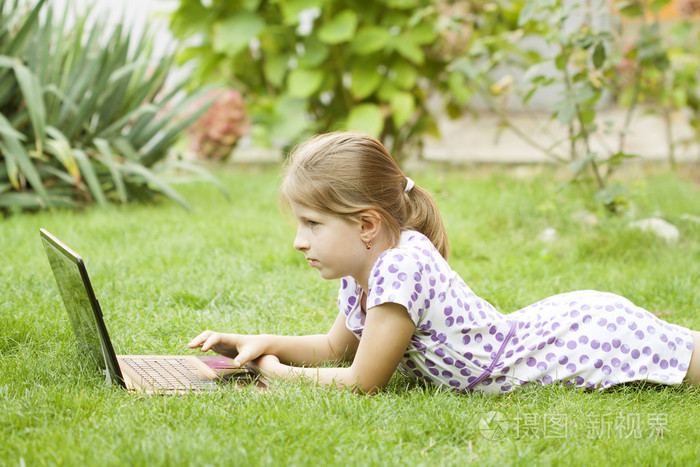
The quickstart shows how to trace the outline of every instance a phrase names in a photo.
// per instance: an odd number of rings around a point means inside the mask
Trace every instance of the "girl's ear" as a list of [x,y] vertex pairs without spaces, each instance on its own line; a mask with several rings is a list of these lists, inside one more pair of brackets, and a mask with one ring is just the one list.
[[361,212],[359,217],[361,228],[360,234],[363,241],[366,242],[371,242],[379,233],[381,229],[382,223],[381,217],[377,211],[372,209],[368,209]]

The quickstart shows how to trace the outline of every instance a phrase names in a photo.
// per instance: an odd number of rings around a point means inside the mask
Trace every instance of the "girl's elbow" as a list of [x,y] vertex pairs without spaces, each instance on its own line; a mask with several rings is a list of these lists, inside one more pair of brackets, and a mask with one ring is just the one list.
[[350,387],[352,391],[358,394],[369,395],[375,394],[385,389],[391,376],[389,374],[389,378],[383,377],[376,377],[376,375],[364,375],[354,371],[351,379],[352,383]]

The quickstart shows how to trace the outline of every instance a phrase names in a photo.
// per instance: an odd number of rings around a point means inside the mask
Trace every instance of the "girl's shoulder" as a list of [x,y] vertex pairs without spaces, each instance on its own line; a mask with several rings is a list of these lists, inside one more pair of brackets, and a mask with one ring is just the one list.
[[[403,231],[398,245],[382,253],[370,270],[369,285],[369,296],[383,295],[385,291],[404,289],[410,293],[418,283],[435,281],[434,276],[448,277],[450,273],[450,268],[429,239],[421,233],[416,231]],[[346,315],[351,313],[359,304],[363,293],[361,287],[353,278],[348,276],[341,279],[338,300],[339,307]]]
[[382,253],[374,264],[370,273],[370,289],[373,284],[380,283],[386,278],[402,271],[401,277],[407,275],[424,278],[437,273],[449,273],[450,267],[429,239],[421,233],[413,231],[404,231],[397,246]]
[[419,232],[410,230],[402,231],[399,242],[397,246],[384,252],[382,256],[388,255],[394,253],[410,253],[413,255],[417,254],[425,256],[431,256],[435,253],[440,254],[430,240],[423,234]]
[[422,263],[439,261],[443,258],[430,240],[420,232],[407,230],[401,233],[399,244],[395,247],[385,251],[380,256],[374,266],[376,268],[382,265],[406,262],[410,263],[414,262],[419,264]]

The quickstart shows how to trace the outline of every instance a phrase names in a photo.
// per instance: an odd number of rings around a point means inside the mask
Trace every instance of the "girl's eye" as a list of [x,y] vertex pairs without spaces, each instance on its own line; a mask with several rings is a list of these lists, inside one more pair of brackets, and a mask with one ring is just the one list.
[[309,220],[310,221],[307,221],[309,226],[311,227],[315,227],[319,225],[319,223],[318,222]]

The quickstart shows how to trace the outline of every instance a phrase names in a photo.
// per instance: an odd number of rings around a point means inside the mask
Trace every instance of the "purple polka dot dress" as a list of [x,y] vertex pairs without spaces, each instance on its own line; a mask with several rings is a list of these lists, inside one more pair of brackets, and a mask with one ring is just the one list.
[[[691,332],[686,328],[664,322],[649,312],[614,294],[595,291],[579,291],[553,296],[510,314],[502,314],[486,301],[478,297],[450,267],[426,237],[417,232],[404,231],[399,246],[383,253],[374,265],[370,274],[367,308],[390,302],[404,306],[417,327],[398,368],[407,375],[462,392],[504,393],[527,383],[547,384],[557,382],[593,389],[601,389],[625,382],[644,381],[667,384],[681,383],[687,371],[693,347]],[[338,303],[346,318],[346,326],[361,339],[366,314],[361,305],[363,291],[351,277],[341,279]]]

